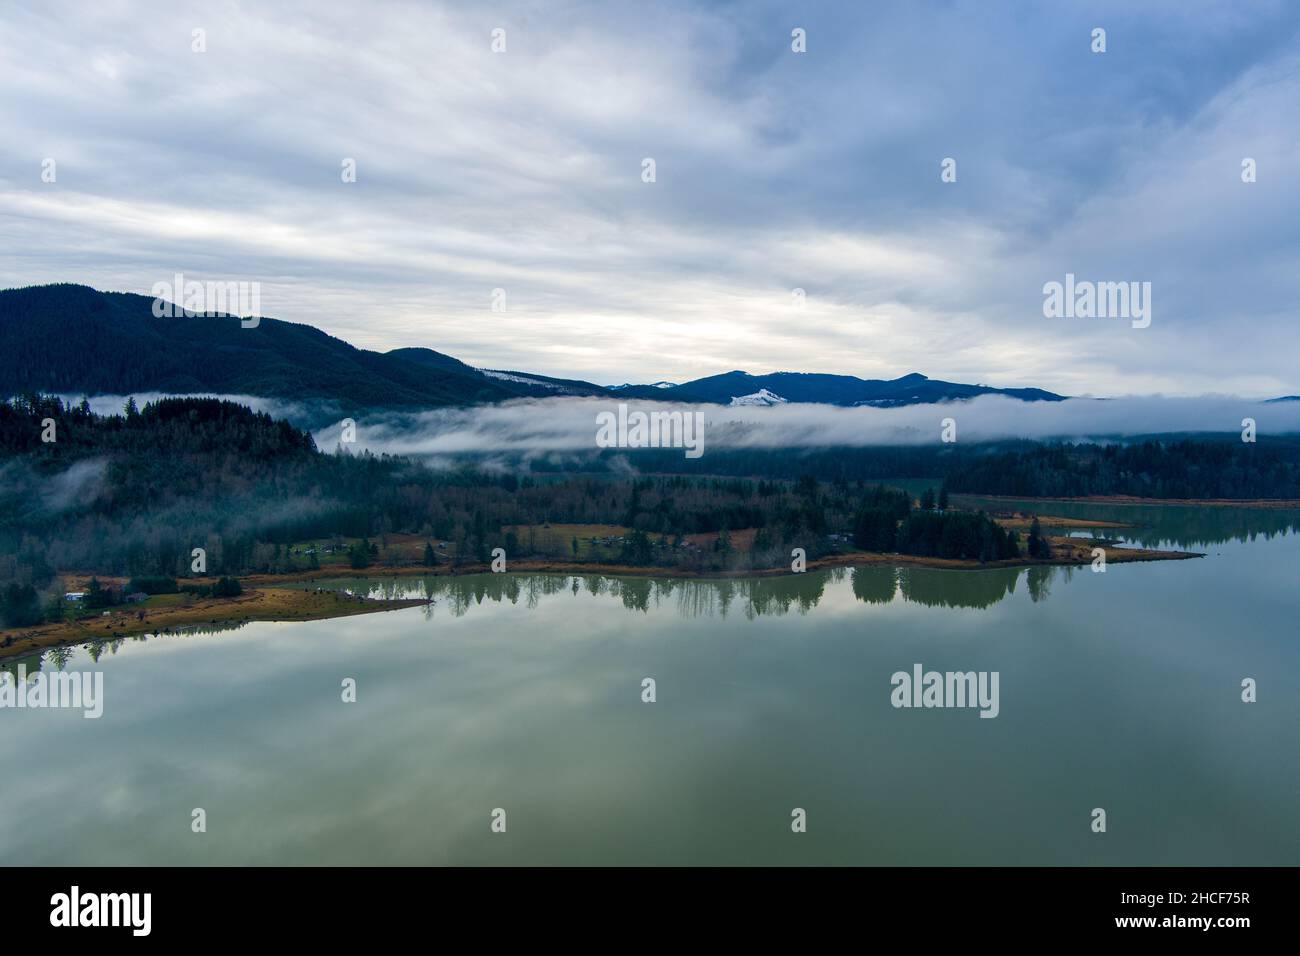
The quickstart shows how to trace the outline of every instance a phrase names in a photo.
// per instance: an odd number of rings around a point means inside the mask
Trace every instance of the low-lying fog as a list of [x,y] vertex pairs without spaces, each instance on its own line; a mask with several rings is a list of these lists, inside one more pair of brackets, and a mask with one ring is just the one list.
[[[627,412],[678,412],[703,416],[702,449],[791,448],[939,443],[948,418],[959,443],[1009,439],[1098,439],[1177,432],[1241,434],[1244,419],[1254,419],[1259,436],[1300,432],[1300,401],[1269,403],[1223,396],[1187,398],[1131,397],[1029,403],[1000,396],[983,396],[969,401],[885,409],[793,404],[764,407],[732,407],[627,401]],[[355,441],[348,450],[428,457],[501,453],[520,454],[595,451],[600,412],[619,413],[617,399],[548,398],[468,408],[376,411],[355,414]],[[344,419],[337,403],[267,399],[247,396],[215,396],[234,400],[311,430],[320,449],[331,452],[339,445]],[[100,396],[89,401],[98,413],[117,413],[126,399],[122,396]],[[134,396],[140,405],[158,397],[155,393]]]

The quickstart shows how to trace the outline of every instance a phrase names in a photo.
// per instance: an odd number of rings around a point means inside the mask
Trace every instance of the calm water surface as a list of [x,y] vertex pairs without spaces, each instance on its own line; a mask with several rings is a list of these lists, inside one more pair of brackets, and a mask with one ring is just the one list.
[[[729,582],[495,574],[338,585],[432,597],[431,606],[339,620],[277,624],[106,643],[25,661],[28,667],[104,670],[105,716],[89,721],[76,712],[0,710],[0,862],[8,864],[436,864],[440,863],[671,864],[1300,864],[1300,516],[1293,512],[1041,505],[1041,512],[1142,522],[1143,527],[1105,536],[1206,552],[1201,560],[1082,569],[955,571],[877,567]],[[975,710],[892,708],[890,675],[920,662],[926,669],[1000,672],[1000,716],[981,720]],[[1094,807],[1107,809],[1108,832],[1089,831]],[[790,832],[794,807],[807,810],[808,833]],[[1240,701],[1244,677],[1258,681],[1258,703]],[[191,810],[207,811],[207,833],[191,833]],[[357,680],[357,703],[341,702],[343,679]],[[506,833],[489,831],[494,808],[506,810]],[[657,681],[657,702],[641,702],[644,677]]]

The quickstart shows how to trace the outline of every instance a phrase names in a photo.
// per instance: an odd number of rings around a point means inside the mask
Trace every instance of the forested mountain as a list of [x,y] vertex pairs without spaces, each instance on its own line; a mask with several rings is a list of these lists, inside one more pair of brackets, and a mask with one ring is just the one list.
[[893,381],[862,380],[852,376],[782,372],[758,377],[737,371],[673,386],[627,385],[613,388],[526,372],[480,369],[429,348],[401,348],[382,353],[357,348],[310,325],[261,318],[256,327],[244,328],[237,316],[154,317],[152,297],[126,293],[104,293],[81,285],[61,284],[0,291],[0,398],[36,391],[73,395],[127,395],[137,393],[247,395],[290,400],[329,399],[348,409],[432,407],[484,404],[526,397],[597,396],[650,401],[729,403],[734,399],[767,389],[786,401],[849,405],[895,406],[1002,394],[1025,400],[1057,400],[1061,397],[1038,389],[1000,389],[935,381],[915,373]]
[[[79,285],[56,285],[0,291],[0,389],[10,395],[39,390],[68,394],[209,393],[293,399],[330,398],[347,407],[431,407],[474,404],[555,394],[555,388],[486,375],[455,359],[428,349],[401,349],[386,353],[358,349],[311,326],[263,318],[255,328],[243,328],[237,317],[154,317],[152,297],[123,293],[104,293]],[[587,386],[581,393],[604,393],[598,386]]]
[[687,397],[727,405],[734,399],[766,391],[788,402],[816,403],[849,406],[893,407],[973,398],[981,395],[998,394],[1026,401],[1061,401],[1063,396],[1035,388],[1001,389],[987,386],[959,384],[930,379],[917,372],[892,380],[867,380],[848,375],[813,373],[781,372],[755,376],[742,371],[734,371],[655,390],[664,400],[683,400]]

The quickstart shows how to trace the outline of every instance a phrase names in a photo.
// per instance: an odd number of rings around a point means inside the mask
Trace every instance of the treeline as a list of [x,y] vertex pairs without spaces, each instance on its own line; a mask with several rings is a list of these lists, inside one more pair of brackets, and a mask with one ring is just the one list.
[[[983,562],[1016,558],[1020,554],[1016,534],[1006,531],[985,515],[969,513],[940,513],[920,511],[912,513],[899,527],[896,551],[904,554],[954,559],[977,560]],[[1047,553],[1039,553],[1036,557],[1049,557]]]
[[[922,496],[920,508],[913,511],[911,497],[907,493],[885,487],[875,487],[863,497],[862,505],[854,517],[853,541],[858,548],[870,551],[986,562],[1017,558],[1020,554],[1018,536],[1014,531],[1008,532],[983,513],[947,511],[948,493],[946,485],[936,498],[929,490]],[[1029,543],[1031,557],[1050,558],[1050,551],[1035,520]]]
[[85,398],[78,404],[66,403],[56,396],[22,395],[0,404],[0,454],[29,453],[37,464],[55,466],[94,454],[124,453],[131,456],[204,454],[237,455],[257,461],[316,451],[312,436],[283,421],[233,402],[208,398],[162,398],[139,409],[133,399],[128,399],[120,416],[96,416]]
[[1293,441],[1259,442],[1183,439],[1111,445],[1060,443],[1028,446],[1015,451],[962,457],[945,473],[952,491],[1018,497],[1078,497],[1094,495],[1116,495],[1177,499],[1270,499],[1300,498],[1300,464]]
[[804,474],[815,474],[825,482],[866,482],[907,478],[942,478],[964,452],[956,445],[929,446],[925,445],[774,449],[758,448],[730,449],[719,444],[709,447],[707,454],[695,459],[685,458],[681,449],[606,449],[598,453],[520,460],[521,466],[536,474],[617,473],[630,465],[640,472],[649,474],[718,475],[792,480]]
[[1175,437],[1124,444],[1007,441],[994,443],[811,449],[728,449],[716,444],[700,459],[685,459],[678,449],[608,450],[585,457],[574,456],[560,460],[536,459],[524,465],[535,473],[612,473],[630,464],[640,472],[697,475],[736,475],[787,480],[809,472],[828,482],[886,481],[904,479],[946,480],[953,492],[1030,497],[1113,495],[1171,498],[1300,498],[1300,436],[1261,436],[1256,443],[1244,443],[1237,437]]

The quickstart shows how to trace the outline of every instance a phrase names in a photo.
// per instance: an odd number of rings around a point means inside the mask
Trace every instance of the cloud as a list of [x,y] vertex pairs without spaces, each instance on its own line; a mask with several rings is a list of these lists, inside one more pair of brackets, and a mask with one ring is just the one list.
[[[1300,183],[1289,171],[1300,129],[1280,120],[1300,108],[1300,7],[1279,1],[1254,4],[1073,2],[999,8],[975,1],[793,7],[775,2],[626,4],[369,3],[364,18],[342,1],[190,9],[160,2],[87,1],[52,9],[10,6],[1,17],[0,74],[8,134],[0,144],[0,285],[66,280],[140,293],[172,274],[261,281],[266,314],[313,324],[364,347],[430,346],[476,364],[606,381],[682,380],[732,369],[830,371],[885,378],[915,370],[943,379],[1097,394],[1300,391],[1294,378]],[[1152,281],[1156,309],[1151,329],[1042,318],[1041,286],[1069,271],[1088,279]],[[1089,32],[1100,23],[1109,31],[1106,54],[1088,52]],[[808,30],[808,53],[789,51],[791,26]],[[1241,158],[1257,159],[1259,182],[1240,182]],[[939,182],[939,161],[957,159],[957,183]],[[491,53],[490,30],[507,29],[507,53]],[[492,289],[507,290],[507,312],[489,311]],[[358,182],[340,181],[342,159],[357,160]],[[58,161],[57,183],[40,182],[45,157]],[[657,160],[657,182],[640,181],[645,156]],[[193,29],[206,30],[207,53],[191,52]],[[792,308],[791,289],[807,291],[805,310]]]
[[[1089,439],[1179,432],[1241,434],[1243,417],[1255,418],[1260,436],[1300,433],[1300,402],[1268,404],[1226,397],[1085,399],[1029,403],[998,396],[982,396],[971,401],[886,409],[797,404],[764,407],[692,406],[642,402],[628,403],[629,410],[699,413],[704,416],[704,453],[728,449],[939,444],[945,419],[954,419],[959,444],[1010,439]],[[512,455],[525,457],[552,453],[595,454],[598,413],[617,410],[618,402],[590,399],[556,398],[463,409],[442,409],[416,413],[384,413],[356,420],[356,442],[348,450],[414,456],[437,460],[463,455]],[[339,446],[341,428],[337,422],[314,433],[318,446],[330,452]]]
[[12,459],[0,465],[0,485],[4,490],[5,507],[17,514],[28,512],[52,515],[94,500],[104,487],[109,463],[107,459],[102,457],[77,461],[61,471],[53,472],[38,471],[27,462],[19,459]]
[[[337,421],[340,411],[339,403],[329,400],[316,400],[294,401],[245,395],[206,393],[187,393],[176,397],[213,398],[234,402],[245,406],[256,412],[264,412],[276,419],[286,419],[303,428],[330,421]],[[85,398],[92,412],[100,416],[121,415],[128,399],[133,398],[140,408],[161,398],[173,397],[171,393],[141,392],[128,395],[101,395]],[[78,404],[84,396],[66,393],[59,396],[66,404]]]
[[103,487],[109,462],[104,457],[74,462],[66,470],[45,477],[39,485],[42,504],[48,511],[57,512],[95,499]]

